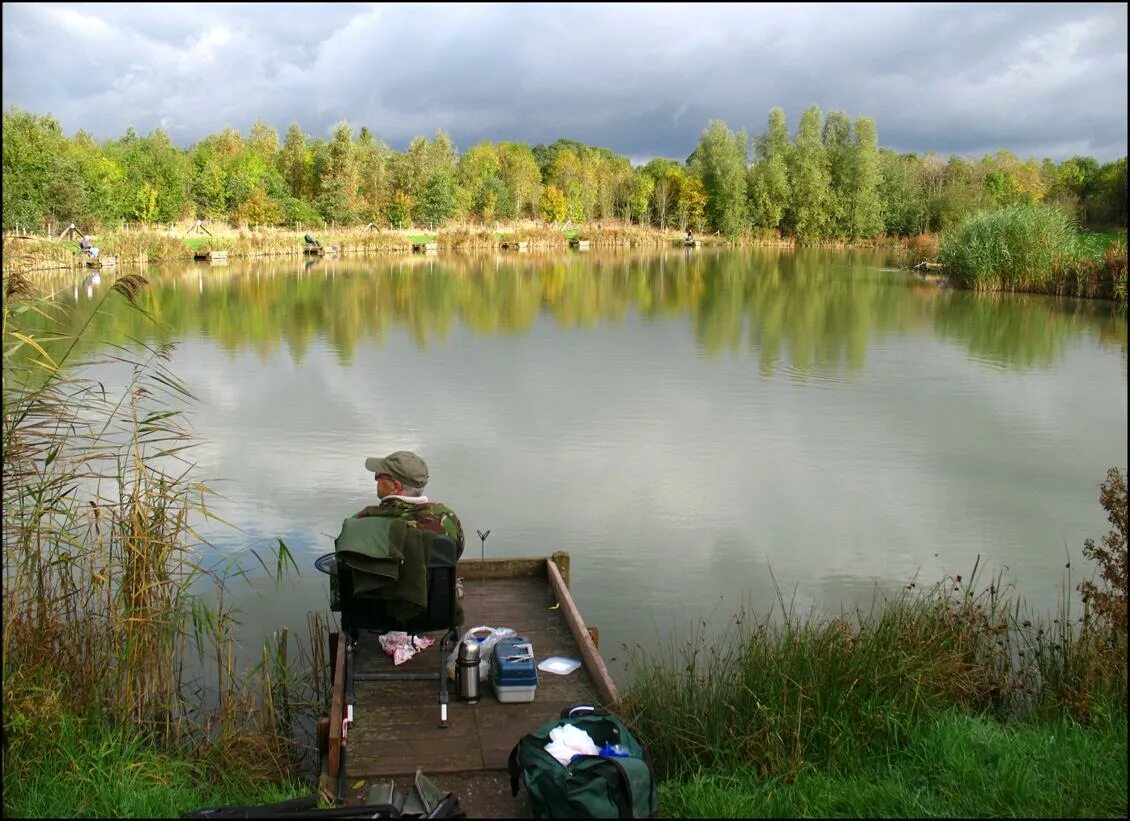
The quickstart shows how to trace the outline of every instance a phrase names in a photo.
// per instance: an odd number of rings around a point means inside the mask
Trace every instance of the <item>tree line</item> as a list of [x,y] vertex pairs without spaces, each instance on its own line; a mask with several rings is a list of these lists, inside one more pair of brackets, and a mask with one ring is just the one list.
[[726,236],[791,237],[806,243],[937,232],[977,211],[1019,203],[1045,202],[1061,208],[1086,228],[1127,225],[1126,157],[1106,164],[1079,155],[1063,162],[1024,160],[1004,150],[979,158],[896,152],[879,146],[875,120],[832,111],[825,115],[815,106],[805,111],[792,135],[781,107],[770,110],[766,132],[750,139],[745,131],[733,132],[720,120],[710,121],[686,161],[659,158],[638,166],[611,150],[561,138],[548,145],[482,141],[461,154],[445,131],[413,139],[403,153],[393,150],[366,128],[338,122],[328,140],[309,136],[292,123],[281,140],[276,129],[260,120],[244,135],[229,127],[181,150],[162,129],[141,137],[131,126],[122,137],[98,143],[87,131],[66,138],[57,119],[12,108],[3,113],[3,226],[158,224],[194,218],[253,224],[440,228],[455,223],[540,219],[553,224],[617,220],[656,227],[716,231]]

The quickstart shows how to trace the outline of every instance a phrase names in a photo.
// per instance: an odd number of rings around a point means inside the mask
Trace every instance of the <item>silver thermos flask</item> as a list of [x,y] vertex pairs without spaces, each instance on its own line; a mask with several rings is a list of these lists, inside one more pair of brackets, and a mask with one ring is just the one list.
[[468,638],[460,644],[457,662],[457,683],[459,696],[461,700],[471,703],[477,703],[480,697],[480,668],[481,650],[479,642],[472,638]]

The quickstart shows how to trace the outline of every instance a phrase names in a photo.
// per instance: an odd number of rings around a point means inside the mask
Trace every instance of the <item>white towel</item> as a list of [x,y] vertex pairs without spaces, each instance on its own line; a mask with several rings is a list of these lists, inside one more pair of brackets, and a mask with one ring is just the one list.
[[599,755],[599,750],[588,733],[572,725],[563,725],[550,731],[550,741],[544,749],[563,765],[568,765],[575,755]]

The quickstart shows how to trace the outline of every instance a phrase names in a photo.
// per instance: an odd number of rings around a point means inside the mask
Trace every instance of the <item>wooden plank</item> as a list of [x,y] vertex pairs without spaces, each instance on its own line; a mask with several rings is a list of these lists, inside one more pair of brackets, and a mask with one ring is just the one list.
[[552,561],[547,559],[546,563],[549,580],[561,604],[561,608],[580,649],[583,660],[606,706],[614,711],[619,710],[620,702],[618,691],[597,648],[588,633],[574,601],[557,567]]
[[329,742],[329,756],[328,771],[331,779],[337,779],[340,771],[345,692],[345,666],[347,650],[345,644],[345,632],[338,633],[338,640],[334,670],[330,715]]
[[484,560],[462,558],[457,565],[457,574],[464,577],[466,581],[490,579],[545,576],[545,560],[543,556],[538,558],[513,558]]

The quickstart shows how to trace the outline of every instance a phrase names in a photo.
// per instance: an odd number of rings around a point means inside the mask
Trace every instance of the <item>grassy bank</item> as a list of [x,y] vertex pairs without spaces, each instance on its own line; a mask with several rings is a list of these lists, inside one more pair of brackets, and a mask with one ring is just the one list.
[[920,724],[904,748],[885,757],[859,761],[858,766],[837,771],[803,770],[791,778],[761,776],[757,769],[745,767],[700,774],[662,784],[659,796],[663,815],[669,817],[732,818],[743,817],[970,818],[993,817],[1126,817],[1127,737],[1125,720],[1103,722],[1101,726],[1083,727],[1067,719],[1038,726],[1006,726],[990,718],[948,710]]
[[[831,619],[801,618],[782,601],[762,618],[740,612],[720,637],[693,636],[658,653],[632,653],[632,684],[624,695],[625,714],[648,748],[670,802],[664,813],[694,816],[851,814],[868,815],[1126,815],[1127,676],[1126,599],[1126,487],[1120,472],[1111,471],[1099,497],[1114,528],[1101,545],[1086,544],[1083,554],[1098,561],[1100,582],[1083,584],[1084,612],[1073,618],[1065,595],[1059,618],[1046,625],[1029,618],[998,578],[980,588],[975,567],[970,579],[951,578],[924,592],[911,582],[898,598],[877,600],[869,611]],[[1042,769],[1034,770],[1024,763],[1033,755]]]
[[[192,439],[180,424],[180,409],[193,397],[171,372],[172,346],[131,351],[115,346],[105,356],[132,374],[119,394],[82,375],[72,356],[89,325],[68,337],[59,322],[46,332],[25,333],[24,321],[31,316],[53,317],[58,306],[36,298],[31,280],[16,269],[5,273],[3,320],[3,697],[4,815],[75,815],[74,806],[90,807],[89,814],[128,815],[122,801],[142,814],[173,814],[181,808],[310,790],[295,780],[295,753],[288,724],[290,706],[280,695],[305,692],[278,652],[265,653],[262,665],[244,674],[236,670],[234,637],[238,614],[222,599],[224,577],[197,564],[194,520],[206,512],[210,490],[192,476]],[[133,273],[117,280],[102,298],[134,302],[147,280]],[[201,580],[214,582],[215,602],[191,592]],[[277,572],[290,558],[280,543]],[[93,788],[90,781],[104,775],[114,777]]]
[[4,813],[6,817],[66,818],[71,817],[173,818],[204,807],[234,804],[257,804],[283,800],[309,791],[299,785],[275,782],[240,760],[227,760],[218,753],[167,751],[145,739],[141,733],[97,721],[84,720],[63,709],[53,716],[49,731],[35,738],[36,749],[16,748],[5,756]]

